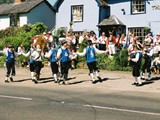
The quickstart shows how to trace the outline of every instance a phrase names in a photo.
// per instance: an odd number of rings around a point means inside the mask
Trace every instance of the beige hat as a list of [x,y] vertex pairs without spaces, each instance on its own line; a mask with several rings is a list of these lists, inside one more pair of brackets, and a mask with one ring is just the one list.
[[43,32],[43,35],[47,34],[45,33],[47,32]]
[[14,48],[14,45],[10,44],[9,46],[8,44],[8,48]]
[[48,31],[48,34],[52,34],[51,31]]
[[66,40],[65,41],[64,39],[61,43],[62,45],[68,42]]

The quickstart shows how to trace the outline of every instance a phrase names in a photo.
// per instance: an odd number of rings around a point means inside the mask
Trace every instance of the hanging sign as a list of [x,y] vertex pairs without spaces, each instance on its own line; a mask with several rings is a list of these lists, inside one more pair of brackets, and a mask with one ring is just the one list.
[[156,10],[160,10],[160,5],[156,5],[151,7],[153,8],[151,9]]

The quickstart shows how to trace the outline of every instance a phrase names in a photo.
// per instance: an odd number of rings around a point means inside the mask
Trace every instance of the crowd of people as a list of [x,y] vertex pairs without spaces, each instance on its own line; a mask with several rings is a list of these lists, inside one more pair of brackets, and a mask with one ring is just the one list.
[[[132,66],[133,68],[132,76],[133,75],[135,79],[135,82],[132,84],[138,86],[142,86],[143,84],[141,80],[142,79],[147,80],[151,80],[151,76],[152,70],[155,74],[159,74],[160,64],[160,34],[157,34],[155,38],[152,37],[150,33],[148,34],[147,34],[143,42],[139,42],[138,37],[134,37],[134,35],[131,35],[130,43],[128,49],[129,56],[128,60]],[[147,72],[147,75],[144,73]],[[145,60],[144,61],[144,62],[141,61]]]
[[[151,75],[152,69],[155,74],[159,74],[160,64],[160,53],[159,55],[160,47],[160,34],[157,34],[155,38],[154,38],[148,33],[142,43],[138,38],[138,37],[131,33],[127,36],[124,34],[119,34],[115,37],[111,31],[107,37],[103,31],[101,36],[97,38],[95,33],[92,31],[90,32],[84,32],[80,35],[74,35],[61,33],[57,40],[54,40],[53,36],[52,36],[51,32],[43,33],[42,37],[44,37],[47,41],[46,45],[47,49],[47,53],[41,45],[37,44],[38,35],[32,38],[33,43],[30,46],[29,52],[25,53],[25,49],[22,44],[18,48],[16,53],[13,45],[9,45],[1,52],[5,54],[6,58],[6,65],[7,71],[6,75],[5,82],[13,81],[13,76],[15,76],[15,57],[22,55],[29,58],[29,62],[28,60],[30,70],[31,78],[34,83],[38,83],[38,79],[40,79],[41,70],[44,66],[43,62],[44,58],[48,58],[50,63],[51,70],[55,83],[60,83],[62,80],[62,84],[66,84],[66,81],[68,78],[69,69],[73,69],[76,68],[77,56],[85,56],[87,65],[89,70],[89,75],[93,84],[94,84],[96,80],[95,75],[101,83],[101,78],[98,73],[99,71],[97,66],[97,62],[96,54],[109,54],[109,57],[113,57],[116,53],[125,48],[128,50],[128,54],[129,56],[128,60],[133,68],[133,75],[135,78],[135,82],[132,84],[138,86],[143,86],[141,79],[145,79],[145,73],[147,70],[147,80],[151,80]],[[82,53],[78,52],[77,50],[84,40],[88,41],[87,42],[87,46]],[[142,66],[142,59],[144,59],[144,63]]]

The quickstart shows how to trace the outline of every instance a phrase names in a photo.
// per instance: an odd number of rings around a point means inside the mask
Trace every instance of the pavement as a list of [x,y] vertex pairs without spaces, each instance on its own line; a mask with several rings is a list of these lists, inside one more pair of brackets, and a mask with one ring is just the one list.
[[158,75],[152,74],[152,78],[151,80],[146,82],[143,80],[141,81],[145,84],[144,85],[139,87],[132,85],[133,81],[134,83],[134,79],[132,75],[132,72],[120,71],[112,71],[100,70],[100,73],[99,73],[103,81],[104,82],[97,82],[96,84],[92,84],[91,79],[88,74],[88,69],[79,69],[69,70],[69,77],[68,75],[69,80],[67,80],[66,85],[62,85],[60,84],[54,83],[52,76],[50,67],[46,66],[43,68],[42,69],[41,74],[41,78],[38,82],[38,84],[35,84],[31,81],[29,69],[27,68],[16,68],[16,75],[14,78],[14,82],[10,83],[6,83],[4,82],[6,71],[6,69],[4,68],[0,68],[0,84],[3,85],[11,86],[32,87],[36,88],[49,89],[74,90],[78,89],[82,91],[91,90],[99,91],[104,92],[111,91],[109,90],[116,91],[130,91],[145,92],[156,93],[160,93],[160,74]]

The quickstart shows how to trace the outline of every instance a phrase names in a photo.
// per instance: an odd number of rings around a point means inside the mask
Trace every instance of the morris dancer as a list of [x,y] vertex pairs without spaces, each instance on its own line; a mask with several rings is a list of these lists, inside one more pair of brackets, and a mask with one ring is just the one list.
[[34,70],[35,72],[35,79],[32,80],[35,84],[39,82],[37,81],[40,77],[40,73],[41,69],[43,66],[42,62],[44,57],[44,54],[40,47],[40,45],[37,45],[36,48],[35,52],[34,50],[32,54],[31,53],[31,58],[34,62],[35,66]]
[[8,78],[10,78],[10,81],[13,82],[13,76],[17,75],[16,74],[15,67],[15,57],[17,57],[17,56],[22,54],[20,53],[16,53],[14,49],[14,46],[12,45],[8,45],[8,48],[4,49],[5,50],[0,52],[1,53],[3,53],[6,57],[6,65],[7,71],[6,75],[5,82],[9,82]]
[[[67,84],[65,82],[68,78],[68,73],[69,69],[71,66],[71,55],[70,51],[67,47],[67,42],[68,41],[64,40],[61,42],[62,46],[62,47],[58,49],[57,58],[58,59],[62,62],[60,62],[61,66],[61,77],[63,77],[63,83],[61,84]],[[60,82],[59,80],[58,82]]]
[[142,67],[142,77],[140,78],[145,79],[145,71],[147,68],[147,72],[148,80],[150,80],[151,74],[151,69],[150,71],[151,65],[153,54],[153,50],[150,46],[150,43],[146,43],[145,46],[144,50],[143,51],[143,57],[145,61],[145,62]]
[[31,44],[30,47],[30,49],[27,54],[23,53],[21,54],[25,56],[25,57],[29,57],[29,62],[28,60],[29,64],[30,72],[32,81],[35,81],[36,79],[34,71],[35,69],[35,63],[32,56],[31,56],[34,51],[35,51],[35,47],[34,44]]
[[51,64],[50,65],[52,72],[53,77],[56,84],[58,81],[58,77],[57,76],[59,71],[58,70],[58,65],[57,61],[58,63],[57,59],[57,55],[58,49],[57,49],[55,44],[53,44],[53,46],[49,52],[45,55],[45,57],[50,58],[50,62]]
[[137,44],[134,45],[134,50],[135,58],[128,58],[128,61],[133,61],[134,62],[132,74],[135,79],[135,82],[131,85],[142,86],[142,84],[140,76],[140,71],[142,59],[142,56],[141,45]]
[[92,80],[92,83],[95,84],[96,83],[94,75],[94,72],[101,83],[102,82],[101,78],[98,73],[99,71],[97,65],[97,59],[95,55],[97,54],[95,53],[99,54],[106,53],[106,51],[102,51],[98,50],[95,46],[94,47],[91,40],[88,40],[87,42],[88,46],[84,49],[82,53],[77,52],[78,55],[82,56],[86,56],[86,60],[89,71],[89,74]]

